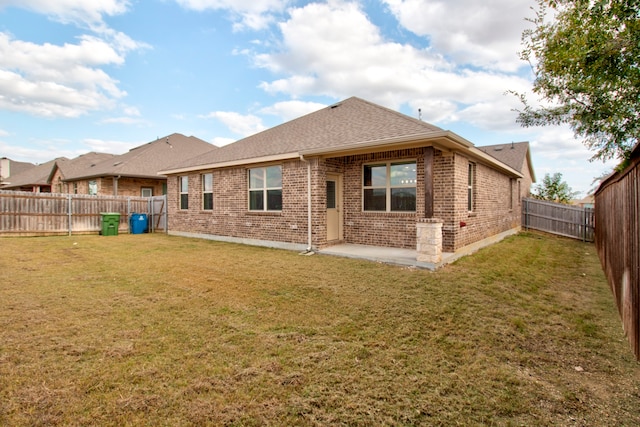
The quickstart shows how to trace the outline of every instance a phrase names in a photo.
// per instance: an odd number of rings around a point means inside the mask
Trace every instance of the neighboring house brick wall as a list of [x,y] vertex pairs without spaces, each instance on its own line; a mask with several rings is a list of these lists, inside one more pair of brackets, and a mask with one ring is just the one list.
[[[160,179],[154,179],[136,178],[122,177],[118,179],[117,190],[117,196],[127,196],[140,197],[142,194],[142,188],[151,188],[154,196],[163,195],[163,184],[167,181]],[[113,178],[103,178],[100,190],[99,195],[114,195],[114,182]]]

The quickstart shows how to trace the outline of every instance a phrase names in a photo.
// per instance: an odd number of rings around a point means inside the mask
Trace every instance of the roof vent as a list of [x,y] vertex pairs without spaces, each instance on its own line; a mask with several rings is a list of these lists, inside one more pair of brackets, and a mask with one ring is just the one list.
[[494,151],[502,151],[503,149],[503,147],[496,147],[495,146]]
[[342,103],[337,103],[332,105],[331,104],[330,109],[334,109],[340,106],[341,104]]
[[117,166],[123,163],[121,162],[123,161],[118,161],[120,162],[116,162],[112,165],[114,166]]

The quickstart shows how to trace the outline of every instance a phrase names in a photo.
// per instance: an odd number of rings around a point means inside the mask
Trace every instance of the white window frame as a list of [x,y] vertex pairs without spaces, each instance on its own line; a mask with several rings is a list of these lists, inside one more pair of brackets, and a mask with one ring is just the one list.
[[[141,187],[141,197],[153,197],[153,188],[151,187]],[[147,196],[145,196],[145,191],[149,192],[149,195]]]
[[[188,192],[189,182],[189,176],[178,176],[179,198],[179,210],[188,210],[189,200]],[[183,199],[186,203],[186,206],[183,206]]]
[[[406,159],[380,162],[375,162],[363,164],[362,172],[363,176],[362,185],[362,208],[363,212],[376,212],[399,213],[415,213],[417,210],[417,159]],[[411,188],[415,189],[415,208],[412,210],[392,210],[392,189]],[[391,185],[391,167],[400,165],[413,165],[415,168],[415,179],[409,180],[405,183],[398,185]],[[366,199],[365,194],[367,190],[377,190],[385,189],[385,210],[367,209],[365,205]],[[365,167],[385,166],[385,186],[377,185],[365,185]]]
[[[202,210],[213,210],[214,203],[213,202],[213,173],[206,173],[202,175]],[[206,196],[209,196],[211,199],[211,206],[209,207],[206,206]],[[207,188],[207,177],[211,178],[210,179],[210,188]]]
[[[248,185],[248,192],[247,209],[251,212],[281,212],[283,203],[282,196],[282,186],[283,174],[282,165],[270,165],[272,166],[267,166],[248,169],[247,173]],[[269,209],[269,193],[274,191],[280,191],[280,209]],[[279,186],[269,185],[268,178],[268,169],[279,169],[280,177]],[[262,191],[262,209],[251,209],[252,193],[258,193]],[[255,185],[252,181],[252,173],[256,174],[256,178],[262,181],[262,186]],[[259,173],[262,176],[257,176]]]
[[91,195],[97,195],[98,193],[98,185],[97,180],[89,180],[88,183],[88,194]]
[[476,164],[472,162],[468,162],[468,172],[467,195],[467,208],[469,213],[475,212],[476,196],[475,198],[477,176],[476,178]]

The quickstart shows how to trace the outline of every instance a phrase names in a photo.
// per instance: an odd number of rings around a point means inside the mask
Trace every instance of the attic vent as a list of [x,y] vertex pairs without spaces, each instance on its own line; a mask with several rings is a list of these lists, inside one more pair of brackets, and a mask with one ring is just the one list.
[[503,149],[503,147],[496,147],[495,146],[494,151],[502,151]]
[[121,162],[123,161],[120,161],[115,163],[114,162],[113,166],[117,166],[123,163]]
[[336,104],[334,104],[330,106],[330,109],[334,109],[340,106],[342,104],[338,103]]
[[94,163],[89,166],[91,167],[95,167],[96,164]]

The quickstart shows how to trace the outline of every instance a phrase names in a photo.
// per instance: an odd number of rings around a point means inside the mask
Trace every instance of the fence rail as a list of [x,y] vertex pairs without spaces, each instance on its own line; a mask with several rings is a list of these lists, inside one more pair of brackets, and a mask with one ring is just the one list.
[[149,231],[155,231],[166,230],[166,196],[151,197],[96,196],[69,194],[21,192],[0,190],[0,236],[33,236],[67,234],[87,234],[100,232],[102,212],[120,213],[119,231],[129,231],[129,216],[134,213],[147,214],[149,223]]
[[533,229],[582,240],[589,242],[593,242],[595,233],[595,217],[593,209],[574,206],[556,203],[535,199],[523,199],[522,224],[525,229]]

